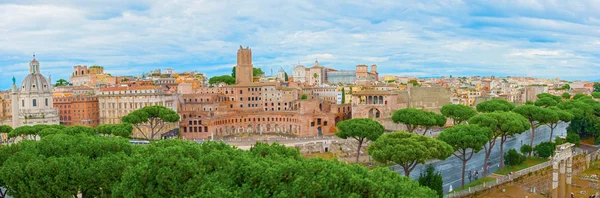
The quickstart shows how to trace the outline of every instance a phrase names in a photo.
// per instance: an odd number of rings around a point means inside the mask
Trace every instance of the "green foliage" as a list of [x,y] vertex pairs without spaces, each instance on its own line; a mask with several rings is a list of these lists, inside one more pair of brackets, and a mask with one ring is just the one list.
[[78,135],[58,134],[45,136],[39,141],[24,141],[0,149],[0,181],[7,190],[8,194],[15,197],[73,197],[80,193],[85,197],[110,197],[113,185],[121,180],[121,173],[132,164],[131,157],[133,149],[126,139],[108,139],[97,136],[92,136],[79,133]]
[[454,125],[460,124],[469,119],[477,114],[477,112],[472,108],[464,105],[458,104],[447,104],[442,107],[440,111],[444,116],[452,119],[454,123]]
[[235,66],[232,68],[231,77],[233,77],[235,80],[236,76],[236,68]]
[[545,107],[556,106],[559,102],[551,98],[547,97],[543,98],[541,98],[537,100],[534,104],[536,106]]
[[302,94],[301,99],[302,100],[307,100],[307,95],[306,94]]
[[253,68],[253,76],[255,77],[264,75],[264,73],[261,68]]
[[249,151],[235,149],[223,143],[207,142],[201,145],[194,142],[175,140],[156,141],[147,146],[133,146],[125,138],[114,138],[80,133],[76,135],[56,134],[45,136],[39,141],[24,141],[0,148],[0,185],[7,188],[8,194],[14,197],[75,197],[79,193],[83,197],[371,197],[436,197],[435,192],[386,168],[377,168],[372,171],[358,165],[348,165],[343,162],[319,159],[306,159],[300,156],[298,150],[275,144],[271,145],[259,143]]
[[532,136],[530,142],[530,146],[534,147],[533,146],[533,140],[535,137],[535,129],[540,125],[551,123],[557,123],[559,119],[558,114],[554,111],[546,108],[542,108],[537,106],[531,105],[521,105],[512,110],[526,118],[529,122],[531,126],[531,132]]
[[566,99],[570,99],[571,98],[571,94],[567,93],[569,92],[565,92],[561,95],[562,97],[562,98]]
[[215,76],[210,78],[208,83],[214,85],[220,83],[225,83],[229,85],[234,84],[236,83],[235,78],[228,75],[224,75],[220,76]]
[[454,153],[455,156],[463,161],[462,174],[462,187],[464,187],[464,177],[466,162],[470,160],[474,153],[476,153],[483,149],[484,145],[488,142],[488,136],[491,132],[491,129],[485,127],[481,127],[477,125],[458,125],[444,130],[440,135],[438,139],[450,145],[455,152]]
[[97,131],[101,134],[117,136],[121,137],[128,138],[130,137],[133,131],[133,125],[129,123],[123,123],[119,124],[102,124],[97,127]]
[[597,99],[600,98],[600,92],[594,92],[590,95],[592,95],[592,97]]
[[[488,134],[488,146],[486,149],[486,158],[490,158],[489,157],[498,137],[500,137],[500,152],[503,153],[503,146],[508,137],[523,133],[531,127],[527,120],[522,116],[516,113],[512,112],[508,112],[496,111],[497,112],[479,114],[469,119],[469,124],[474,124],[491,129],[493,133]],[[504,166],[503,159],[503,155],[501,155],[500,162],[500,166]],[[487,172],[487,167],[484,167],[484,172]]]
[[533,150],[532,147],[527,144],[523,144],[520,148],[520,152],[523,154],[528,154]]
[[593,84],[594,92],[600,92],[600,83],[596,82]]
[[556,145],[560,145],[564,143],[564,140],[562,138],[558,137],[556,137],[554,141],[554,142]]
[[56,82],[56,86],[64,86],[68,85],[68,81],[64,79],[60,78],[62,79],[58,79]]
[[341,92],[342,92],[341,96],[342,94],[341,98],[342,97],[341,101],[342,99],[341,103],[344,104],[345,104],[345,88],[342,88]]
[[570,143],[572,143],[576,145],[576,147],[579,147],[581,142],[580,135],[575,132],[567,132],[566,141]]
[[476,105],[476,108],[478,112],[482,112],[484,113],[488,112],[501,111],[510,111],[515,108],[515,105],[503,99],[493,99],[491,100],[485,101]]
[[378,168],[372,171],[360,166],[347,165],[341,162],[319,159],[305,159],[294,155],[290,157],[288,152],[281,150],[294,149],[275,146],[275,155],[264,154],[264,150],[272,150],[266,145],[258,144],[255,150],[247,151],[233,149],[223,143],[207,142],[202,145],[178,140],[163,140],[151,143],[146,150],[141,153],[140,163],[126,170],[113,196],[120,197],[304,197],[363,197],[367,196],[386,197],[434,197],[435,193],[427,188],[419,187],[417,183],[384,168]]
[[422,186],[428,187],[429,188],[433,190],[437,193],[439,198],[442,198],[444,194],[443,193],[443,179],[441,173],[435,171],[435,169],[432,165],[428,165],[426,169],[420,174],[420,176],[417,181]]
[[553,100],[557,103],[558,103],[562,102],[562,98],[560,96],[556,96],[548,93],[540,93],[542,94],[538,94],[537,97],[538,99],[549,98]]
[[505,165],[510,166],[518,165],[523,163],[524,161],[525,163],[526,157],[522,154],[518,153],[515,149],[511,149],[506,153],[505,152],[504,157],[506,160],[504,161]]
[[408,176],[413,169],[419,164],[424,164],[427,160],[438,159],[443,160],[452,155],[453,151],[451,146],[440,140],[424,136],[401,131],[397,132],[389,133],[380,137],[368,147],[368,153],[377,161],[383,163],[393,162],[403,167],[405,175]]
[[586,96],[587,95],[580,93],[578,93],[573,96],[573,100],[577,100],[581,98],[585,98]]
[[553,155],[555,150],[555,144],[550,142],[543,142],[535,146],[534,150],[539,156],[543,158],[547,158]]
[[[136,110],[121,118],[122,123],[131,123],[146,139],[150,140],[154,140],[156,135],[160,133],[164,126],[168,123],[179,122],[180,118],[177,112],[163,106],[147,106]],[[141,127],[145,126],[150,129],[149,134],[142,132]]]
[[0,133],[9,133],[14,129],[10,126],[6,125],[0,125]]
[[416,128],[422,127],[425,129],[423,133],[424,135],[428,129],[432,127],[437,126],[441,127],[445,125],[447,119],[442,115],[432,112],[420,109],[412,108],[404,108],[394,112],[392,116],[393,123],[401,123],[406,125],[408,132],[415,132]]
[[419,86],[421,86],[419,82],[417,80],[413,79],[411,80],[410,81],[409,79],[408,84],[411,84],[416,87]]
[[356,118],[352,119],[346,120],[339,122],[336,126],[339,130],[334,135],[343,139],[352,138],[358,140],[358,146],[356,159],[356,163],[359,163],[360,150],[362,145],[365,140],[370,141],[375,141],[383,134],[385,130],[383,126],[378,122],[374,120],[367,118]]
[[570,85],[568,84],[564,84],[562,87],[557,89],[558,90],[570,90]]
[[286,71],[284,74],[284,78],[285,82],[286,82],[290,81],[288,79],[288,75]]

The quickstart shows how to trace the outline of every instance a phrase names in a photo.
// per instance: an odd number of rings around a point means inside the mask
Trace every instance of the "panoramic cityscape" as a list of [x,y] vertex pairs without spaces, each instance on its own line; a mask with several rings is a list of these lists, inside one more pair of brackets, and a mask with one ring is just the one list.
[[10,1],[0,3],[0,177],[0,197],[561,197],[600,197],[600,59],[599,50],[600,4],[596,2],[538,1],[507,2],[431,1],[322,2],[306,1],[279,2],[189,1],[26,2]]

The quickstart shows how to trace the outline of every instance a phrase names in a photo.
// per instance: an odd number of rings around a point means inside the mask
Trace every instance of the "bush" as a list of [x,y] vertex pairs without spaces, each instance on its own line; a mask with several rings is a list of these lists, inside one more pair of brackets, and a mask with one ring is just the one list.
[[529,144],[525,144],[521,146],[520,151],[521,153],[525,155],[529,154],[532,150],[531,146],[527,145]]
[[556,137],[554,141],[555,145],[560,145],[564,143],[564,140],[562,138],[558,137]]
[[428,187],[436,192],[440,198],[444,197],[443,196],[443,179],[440,173],[439,172],[435,172],[435,168],[431,165],[429,165],[421,174],[418,180],[418,183],[422,186]]
[[581,141],[580,136],[575,132],[567,132],[566,140],[567,142],[575,144],[578,147],[580,145]]
[[555,146],[553,143],[549,142],[543,142],[534,147],[534,151],[540,156],[538,157],[547,158],[553,155],[555,150]]
[[507,153],[504,154],[504,161],[505,165],[510,166],[521,164],[521,163],[525,162],[526,158],[525,156],[519,153],[514,149],[510,149]]

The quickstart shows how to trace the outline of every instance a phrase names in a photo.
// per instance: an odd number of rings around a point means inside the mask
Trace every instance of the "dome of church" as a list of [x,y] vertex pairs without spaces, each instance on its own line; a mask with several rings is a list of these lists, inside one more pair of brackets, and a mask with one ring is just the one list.
[[21,94],[22,93],[51,93],[51,86],[46,79],[40,72],[39,66],[39,62],[34,58],[30,63],[30,74],[26,76],[22,82],[20,88],[19,86]]

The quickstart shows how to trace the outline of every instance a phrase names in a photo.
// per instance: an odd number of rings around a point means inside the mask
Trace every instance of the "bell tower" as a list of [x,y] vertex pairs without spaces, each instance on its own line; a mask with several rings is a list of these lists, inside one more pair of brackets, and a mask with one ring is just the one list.
[[249,47],[243,48],[241,45],[237,53],[236,77],[236,82],[237,84],[242,83],[246,83],[253,82],[253,73],[252,54],[251,50]]

